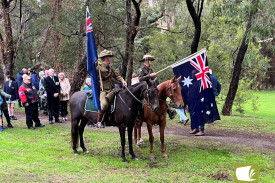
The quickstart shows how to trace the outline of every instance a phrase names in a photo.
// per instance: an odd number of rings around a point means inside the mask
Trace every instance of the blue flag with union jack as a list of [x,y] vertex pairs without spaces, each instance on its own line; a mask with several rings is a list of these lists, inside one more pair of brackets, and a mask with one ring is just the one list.
[[191,119],[191,128],[192,130],[200,126],[202,126],[206,123],[210,123],[216,120],[220,120],[220,118],[217,107],[210,77],[209,68],[208,66],[206,50],[204,49],[194,54],[188,58],[181,61],[173,65],[172,64],[173,71],[176,77],[182,76],[180,84],[182,88],[182,95],[187,103]]
[[91,84],[92,88],[93,100],[95,107],[99,110],[101,110],[100,102],[99,98],[100,94],[100,86],[97,72],[95,63],[98,59],[97,51],[94,37],[90,14],[87,6],[86,17],[86,25],[87,47],[87,70],[91,78]]

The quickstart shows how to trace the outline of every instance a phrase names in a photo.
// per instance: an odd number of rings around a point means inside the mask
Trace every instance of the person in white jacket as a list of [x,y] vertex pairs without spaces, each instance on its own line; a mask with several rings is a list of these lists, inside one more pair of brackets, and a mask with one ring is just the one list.
[[67,109],[68,101],[70,97],[70,94],[71,86],[69,82],[68,78],[65,78],[65,74],[62,72],[58,74],[58,76],[60,84],[60,97],[59,95],[60,103],[60,109],[62,120],[63,121],[67,121],[68,110]]

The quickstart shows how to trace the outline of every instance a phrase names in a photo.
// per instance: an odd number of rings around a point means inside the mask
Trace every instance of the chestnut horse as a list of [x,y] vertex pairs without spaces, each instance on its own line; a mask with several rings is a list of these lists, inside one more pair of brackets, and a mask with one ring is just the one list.
[[[105,120],[106,126],[118,126],[119,130],[122,149],[121,155],[123,162],[127,162],[127,159],[125,157],[125,130],[127,126],[128,133],[129,151],[133,159],[137,159],[133,151],[132,144],[132,135],[134,124],[137,114],[142,108],[143,103],[142,100],[146,99],[150,101],[149,104],[147,103],[153,111],[157,111],[159,108],[158,94],[158,90],[155,83],[156,79],[147,83],[144,81],[123,90],[118,93],[116,101],[116,106],[113,113],[110,114]],[[71,97],[70,101],[71,117],[71,129],[72,147],[75,155],[79,154],[78,153],[77,148],[79,139],[80,141],[80,146],[84,153],[89,153],[84,145],[83,132],[88,120],[94,123],[98,122],[97,121],[97,112],[85,111],[85,105],[87,94],[86,96],[87,91],[80,91],[75,93]]]
[[[159,125],[161,148],[162,154],[164,158],[168,158],[168,156],[165,151],[164,140],[164,132],[166,125],[166,121],[167,107],[166,100],[168,96],[171,99],[175,106],[175,108],[183,108],[184,105],[182,96],[181,91],[181,87],[179,84],[181,77],[178,78],[174,77],[170,80],[168,80],[158,85],[158,87],[157,87],[159,91],[158,95],[160,108],[157,112],[152,111],[149,107],[145,106],[144,107],[144,119],[140,119],[143,120],[147,123],[147,127],[149,135],[150,147],[150,159],[154,161],[155,158],[153,150],[153,145],[154,137],[152,131],[152,126],[155,125]],[[142,121],[141,122],[135,125],[134,132],[134,140],[136,144],[138,139],[139,141],[141,136],[141,131]]]

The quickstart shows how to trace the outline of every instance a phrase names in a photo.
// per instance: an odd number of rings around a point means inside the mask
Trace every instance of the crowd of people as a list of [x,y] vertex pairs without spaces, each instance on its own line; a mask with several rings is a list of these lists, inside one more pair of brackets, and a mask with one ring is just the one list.
[[[7,122],[7,128],[13,128],[13,125],[11,124],[11,120],[18,120],[14,114],[14,108],[16,103],[18,103],[19,107],[24,107],[26,116],[26,124],[28,128],[33,130],[36,127],[44,127],[39,118],[39,110],[44,110],[44,114],[49,115],[49,124],[57,123],[61,123],[67,121],[68,109],[67,107],[69,99],[71,86],[69,80],[65,76],[63,72],[56,74],[54,70],[55,69],[51,69],[39,72],[39,78],[34,70],[30,68],[28,69],[24,68],[19,72],[18,72],[15,80],[12,76],[8,76],[5,78],[4,87],[0,89],[0,131],[3,131],[3,124],[2,113],[5,117]],[[60,114],[62,119],[59,119]],[[32,125],[34,121],[35,125]]]

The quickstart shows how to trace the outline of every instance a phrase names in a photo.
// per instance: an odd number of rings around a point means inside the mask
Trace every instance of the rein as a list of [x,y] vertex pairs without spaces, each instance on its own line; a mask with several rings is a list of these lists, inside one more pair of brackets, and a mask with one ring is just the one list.
[[[144,105],[144,102],[135,97],[133,93],[131,92],[127,86],[125,86],[125,87],[129,93],[130,93],[133,98],[143,105]],[[127,106],[130,111],[131,109],[126,103],[121,96],[120,93],[118,94],[123,103]]]
[[[127,89],[127,90],[133,97],[135,99],[139,102],[144,105],[144,102],[135,97],[135,95],[131,92],[127,86],[124,87]],[[147,88],[148,90],[148,86],[147,84]],[[125,102],[124,101],[124,103],[125,103]]]

